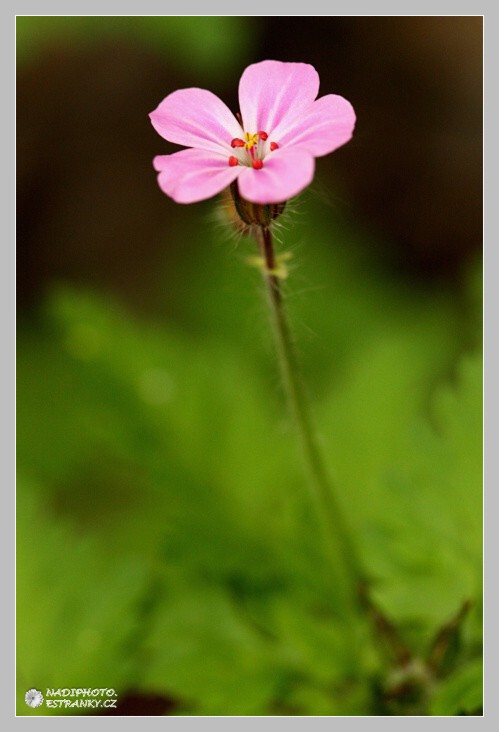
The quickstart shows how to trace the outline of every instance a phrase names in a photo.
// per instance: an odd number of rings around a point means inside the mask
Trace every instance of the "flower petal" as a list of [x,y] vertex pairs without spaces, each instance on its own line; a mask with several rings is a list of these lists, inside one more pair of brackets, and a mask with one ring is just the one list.
[[163,192],[178,203],[192,203],[210,198],[220,192],[232,182],[241,172],[242,166],[229,167],[227,157],[195,149],[186,149],[173,154],[156,156],[153,161],[154,168],[159,172],[158,183]]
[[306,150],[314,156],[322,156],[330,153],[350,140],[352,136],[356,118],[352,105],[343,97],[336,95],[327,95],[317,100],[312,104],[310,109],[295,126],[291,128],[279,139],[274,140],[281,146],[286,147],[293,146]]
[[230,144],[232,139],[236,137],[242,137],[242,129],[234,116],[226,105],[214,94],[208,90],[196,88],[189,88],[175,91],[166,97],[153,112],[149,115],[154,128],[163,138],[173,143],[210,151],[217,151],[222,154],[231,149]]
[[247,167],[243,168],[238,181],[239,191],[242,197],[253,203],[262,204],[267,204],[283,202],[296,195],[304,189],[312,181],[314,173],[314,158],[307,151],[296,149],[288,149],[274,151],[266,157],[262,168],[258,170]]
[[297,120],[316,98],[319,90],[319,76],[314,67],[303,63],[291,63],[268,60],[248,66],[242,74],[239,86],[239,103],[245,131],[255,133],[262,130],[271,135],[284,133],[290,124]]

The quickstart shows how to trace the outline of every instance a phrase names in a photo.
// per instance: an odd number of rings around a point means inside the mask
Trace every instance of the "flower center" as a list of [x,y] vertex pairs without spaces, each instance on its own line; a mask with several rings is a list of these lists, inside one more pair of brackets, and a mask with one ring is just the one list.
[[263,168],[263,162],[269,153],[279,148],[279,145],[274,142],[268,142],[268,134],[263,130],[256,133],[244,132],[244,139],[238,138],[234,138],[231,142],[231,147],[236,154],[230,156],[228,162],[230,166],[235,166],[241,164],[258,170]]

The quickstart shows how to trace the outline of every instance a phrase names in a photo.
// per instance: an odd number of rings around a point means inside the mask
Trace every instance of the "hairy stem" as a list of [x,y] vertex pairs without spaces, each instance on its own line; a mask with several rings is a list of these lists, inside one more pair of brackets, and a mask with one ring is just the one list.
[[264,276],[274,329],[277,354],[281,373],[290,408],[295,421],[318,515],[322,523],[326,541],[336,569],[342,576],[343,584],[347,586],[350,595],[356,604],[360,587],[364,585],[365,580],[348,527],[343,517],[334,492],[334,488],[329,479],[322,459],[315,432],[313,428],[303,384],[298,369],[291,337],[283,306],[279,277],[275,273],[277,269],[270,228],[261,226],[258,230],[258,241],[261,253],[265,263]]

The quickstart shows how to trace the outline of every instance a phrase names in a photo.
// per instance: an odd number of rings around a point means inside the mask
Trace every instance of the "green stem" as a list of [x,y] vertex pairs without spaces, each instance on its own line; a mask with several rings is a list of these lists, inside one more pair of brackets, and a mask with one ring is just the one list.
[[290,333],[283,306],[279,277],[275,274],[276,264],[270,228],[262,226],[258,228],[258,241],[261,253],[265,263],[264,275],[274,328],[277,353],[282,377],[290,408],[294,417],[310,482],[318,513],[322,521],[326,541],[333,556],[336,567],[343,576],[343,583],[348,586],[349,593],[357,605],[359,588],[365,585],[365,580],[348,527],[343,517],[323,462],[313,427],[302,381],[299,374]]

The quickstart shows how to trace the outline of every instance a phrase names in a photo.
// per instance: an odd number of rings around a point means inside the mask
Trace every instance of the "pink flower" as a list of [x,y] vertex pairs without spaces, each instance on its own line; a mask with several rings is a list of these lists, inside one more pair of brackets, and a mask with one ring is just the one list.
[[313,180],[314,158],[329,154],[351,139],[355,122],[355,113],[350,103],[340,96],[331,94],[316,99],[319,89],[319,75],[312,65],[301,63],[290,63],[268,60],[248,66],[243,73],[239,85],[239,101],[242,120],[241,124],[222,101],[210,91],[198,88],[181,89],[168,95],[150,115],[153,127],[164,139],[188,148],[172,154],[155,156],[153,163],[158,173],[158,183],[163,192],[178,203],[192,203],[212,197],[237,179],[240,196],[253,203],[262,205],[283,202],[299,193]]

